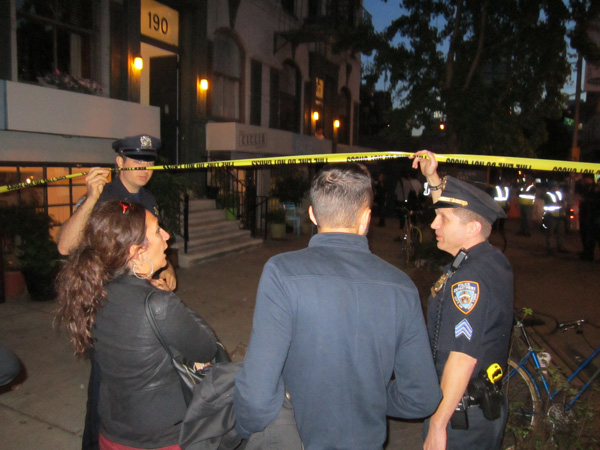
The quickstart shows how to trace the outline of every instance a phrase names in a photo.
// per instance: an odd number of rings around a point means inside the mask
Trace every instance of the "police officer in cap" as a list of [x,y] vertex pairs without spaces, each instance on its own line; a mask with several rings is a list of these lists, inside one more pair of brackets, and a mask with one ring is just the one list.
[[[157,149],[161,147],[161,140],[147,134],[123,138],[114,142],[112,146],[116,153],[116,167],[121,168],[143,168],[139,170],[122,170],[108,183],[111,168],[93,167],[86,176],[87,193],[78,202],[74,213],[61,227],[57,240],[58,248],[61,254],[68,255],[72,249],[78,245],[82,231],[95,205],[106,201],[115,200],[140,203],[150,212],[158,217],[157,199],[145,189],[154,171],[142,169],[154,165],[157,155]],[[97,407],[100,382],[100,370],[91,351],[90,356],[92,367],[89,380],[86,418],[82,446],[83,450],[98,448],[99,422]],[[150,281],[156,286],[164,290],[174,290],[176,286],[176,277],[173,267],[169,265]]]
[[436,411],[425,423],[425,449],[480,449],[491,450],[500,448],[507,415],[507,401],[500,387],[501,372],[505,373],[513,318],[514,286],[513,271],[507,258],[487,241],[495,220],[507,216],[488,194],[469,184],[448,176],[441,179],[437,172],[437,162],[432,152],[424,150],[414,153],[413,169],[420,168],[428,183],[426,190],[431,192],[437,217],[430,225],[435,232],[438,248],[455,256],[453,263],[446,267],[442,276],[433,287],[428,304],[428,328],[433,355],[443,394],[443,398]]

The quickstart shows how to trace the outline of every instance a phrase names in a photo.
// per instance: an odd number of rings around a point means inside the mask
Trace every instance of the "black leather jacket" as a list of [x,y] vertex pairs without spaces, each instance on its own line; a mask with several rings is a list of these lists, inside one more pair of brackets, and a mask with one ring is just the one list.
[[186,308],[175,294],[154,288],[147,281],[138,279],[131,275],[123,275],[106,286],[107,299],[96,315],[93,335],[97,340],[94,347],[97,361],[100,367],[102,380],[100,389],[99,410],[101,421],[101,433],[114,442],[138,448],[155,448],[177,444],[181,422],[187,409],[178,377],[165,350],[157,339],[147,319],[144,307],[144,301],[148,293],[154,290],[153,299],[155,317],[164,339],[172,348],[174,353],[182,352],[189,361],[210,361],[216,353],[216,339],[212,331],[194,312]]

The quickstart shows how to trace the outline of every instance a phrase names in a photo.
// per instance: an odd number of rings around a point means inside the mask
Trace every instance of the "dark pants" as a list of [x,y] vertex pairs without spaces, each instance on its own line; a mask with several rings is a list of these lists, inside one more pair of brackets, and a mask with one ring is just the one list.
[[20,371],[20,363],[18,357],[8,348],[1,343],[0,344],[0,387],[8,384],[12,381],[19,375]]
[[[508,408],[506,397],[502,410],[502,414],[500,418],[491,422],[485,418],[481,409],[477,406],[473,406],[467,409],[469,426],[468,430],[454,430],[448,423],[447,432],[447,450],[500,450],[504,431],[506,423]],[[424,438],[426,438],[429,425],[429,418],[424,422]]]
[[100,419],[98,413],[98,408],[99,394],[101,375],[100,368],[95,359],[93,349],[89,349],[89,355],[91,366],[90,376],[88,384],[88,397],[86,407],[86,413],[82,443],[82,450],[99,450],[99,437]]
[[531,234],[531,224],[533,212],[533,205],[520,205],[521,223],[520,230],[520,234],[529,235]]

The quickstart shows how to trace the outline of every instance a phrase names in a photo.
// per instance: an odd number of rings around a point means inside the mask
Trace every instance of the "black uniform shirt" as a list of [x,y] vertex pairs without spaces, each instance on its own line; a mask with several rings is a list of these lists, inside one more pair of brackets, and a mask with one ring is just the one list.
[[[140,190],[137,194],[130,193],[125,187],[117,175],[111,182],[105,185],[97,204],[113,200],[121,200],[121,201],[141,203],[145,209],[149,211],[157,217],[158,217],[158,207],[155,197],[143,187]],[[88,195],[83,195],[79,200],[75,206],[75,211],[86,199]]]
[[[432,348],[437,343],[436,369],[440,378],[450,351],[454,351],[467,354],[478,361],[472,376],[477,376],[480,370],[486,370],[492,363],[497,363],[505,370],[508,357],[509,343],[513,321],[514,285],[513,272],[509,262],[500,250],[486,241],[469,249],[467,258],[447,281],[435,297],[430,296],[428,306],[428,329]],[[441,320],[439,328],[439,336],[436,340],[436,324],[441,306]]]

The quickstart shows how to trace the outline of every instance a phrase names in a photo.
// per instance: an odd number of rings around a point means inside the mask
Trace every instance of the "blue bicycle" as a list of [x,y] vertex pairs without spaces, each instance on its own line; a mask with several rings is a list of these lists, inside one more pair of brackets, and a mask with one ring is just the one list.
[[[503,448],[511,448],[515,441],[523,437],[538,424],[542,413],[542,398],[549,405],[545,412],[555,421],[566,420],[576,402],[600,374],[600,366],[580,388],[569,389],[567,394],[564,389],[555,389],[550,386],[546,368],[540,354],[535,351],[522,321],[517,320],[515,324],[515,330],[519,332],[525,344],[527,352],[520,360],[509,358],[508,365],[508,372],[503,381],[509,402],[509,413],[506,436]],[[600,353],[599,346],[566,379],[566,383],[571,386],[573,381]],[[581,333],[581,327],[586,321],[582,319],[558,324],[558,330],[576,329]]]

